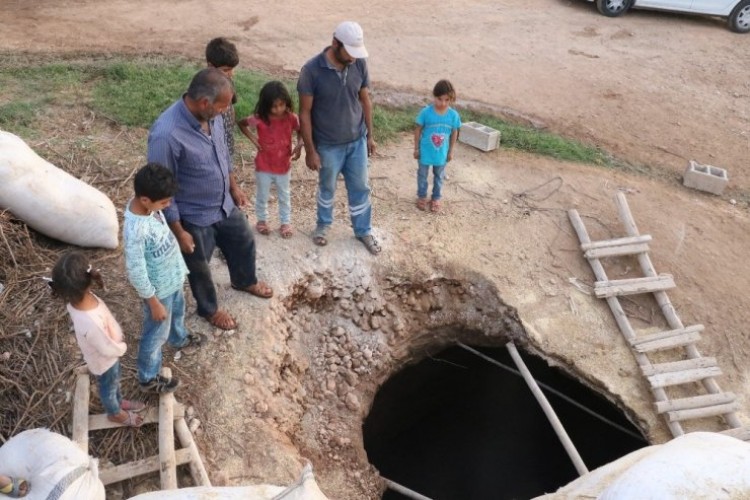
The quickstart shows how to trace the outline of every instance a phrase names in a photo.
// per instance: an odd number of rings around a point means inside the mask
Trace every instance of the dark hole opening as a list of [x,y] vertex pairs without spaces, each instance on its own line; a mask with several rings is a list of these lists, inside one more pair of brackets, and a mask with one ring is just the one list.
[[[524,499],[552,492],[578,477],[576,470],[536,400],[522,377],[499,367],[460,347],[451,347],[397,373],[381,387],[363,427],[364,443],[370,462],[377,467],[382,476],[435,500],[502,499]],[[600,420],[547,390],[542,389],[588,468],[592,470],[648,444],[641,434],[613,404],[558,369],[549,367],[544,360],[524,353],[523,359],[536,380],[553,388],[607,419],[628,430],[630,434]],[[474,348],[506,366],[515,369],[515,364],[505,348]],[[408,498],[388,489],[382,498],[389,500]]]

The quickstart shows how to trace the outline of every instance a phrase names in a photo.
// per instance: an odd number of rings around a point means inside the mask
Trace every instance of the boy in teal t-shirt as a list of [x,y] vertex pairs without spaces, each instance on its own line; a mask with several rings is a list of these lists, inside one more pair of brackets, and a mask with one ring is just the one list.
[[449,105],[456,100],[455,90],[449,80],[441,80],[434,86],[433,93],[434,99],[433,103],[423,108],[416,117],[416,121],[414,158],[418,160],[417,191],[417,209],[426,210],[427,206],[428,174],[431,167],[434,173],[432,196],[430,203],[430,211],[439,213],[440,207],[441,191],[447,162],[451,161],[453,157],[453,151],[461,124],[460,115]]
[[136,365],[141,391],[162,393],[175,391],[180,382],[175,378],[166,378],[159,374],[162,362],[162,345],[167,342],[175,348],[193,350],[205,343],[206,337],[201,334],[188,333],[184,324],[185,306],[183,287],[188,271],[178,244],[161,211],[168,206],[177,190],[177,184],[171,170],[159,164],[149,163],[138,171],[134,178],[135,196],[127,203],[124,216],[123,233],[125,261],[128,280],[142,300],[143,324]]

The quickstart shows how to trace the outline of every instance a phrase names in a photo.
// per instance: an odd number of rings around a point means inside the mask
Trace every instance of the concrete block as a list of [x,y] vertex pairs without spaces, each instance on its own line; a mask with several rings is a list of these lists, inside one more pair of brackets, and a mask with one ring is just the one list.
[[709,165],[703,165],[693,160],[690,160],[683,176],[683,182],[684,186],[718,195],[722,194],[728,182],[727,170]]
[[464,122],[460,130],[459,141],[470,145],[484,151],[490,151],[498,148],[501,136],[500,131],[476,122]]

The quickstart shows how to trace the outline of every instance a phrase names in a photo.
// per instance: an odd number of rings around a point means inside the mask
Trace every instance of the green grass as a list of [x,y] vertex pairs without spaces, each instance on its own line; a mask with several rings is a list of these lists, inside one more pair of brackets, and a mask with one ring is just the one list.
[[463,122],[474,121],[501,131],[501,143],[503,147],[516,149],[544,156],[548,156],[562,160],[609,166],[613,165],[611,156],[599,149],[561,136],[532,128],[509,123],[491,115],[469,112],[461,113]]
[[[0,67],[0,127],[13,131],[33,131],[35,121],[41,118],[55,106],[66,105],[72,98],[89,106],[97,113],[125,126],[148,128],[160,113],[184,93],[192,77],[203,66],[177,60],[144,57],[137,59],[116,59],[85,62],[26,65],[18,68]],[[613,166],[619,164],[602,150],[561,136],[504,121],[494,116],[460,110],[463,121],[476,121],[502,131],[502,147],[516,149],[562,160]],[[385,143],[413,130],[417,107],[395,108],[375,105],[373,118],[377,142]],[[235,86],[240,99],[236,106],[236,114],[239,119],[252,113],[260,89],[271,77],[264,73],[247,70],[240,70],[235,73]],[[285,83],[296,101],[295,82],[288,79]]]
[[69,97],[80,90],[84,77],[84,71],[79,67],[73,65],[56,63],[37,66],[25,66],[15,69],[4,67],[0,68],[0,128],[22,132],[32,133],[34,123],[53,105],[64,105]]

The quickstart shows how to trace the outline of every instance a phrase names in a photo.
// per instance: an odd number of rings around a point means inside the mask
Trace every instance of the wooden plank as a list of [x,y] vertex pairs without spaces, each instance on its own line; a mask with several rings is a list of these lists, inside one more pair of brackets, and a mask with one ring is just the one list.
[[[107,414],[96,414],[94,415],[89,415],[89,427],[90,431],[121,427],[121,425],[107,419]],[[158,407],[149,407],[140,413],[145,424],[149,424],[158,423],[158,416],[159,411]],[[175,420],[185,417],[185,407],[183,404],[175,402],[173,410]]]
[[623,246],[633,244],[646,244],[652,240],[651,235],[638,235],[636,236],[631,236],[606,240],[602,240],[593,242],[581,243],[580,247],[583,252],[594,249],[596,249]]
[[594,293],[597,298],[603,298],[648,293],[670,289],[676,286],[672,276],[668,274],[663,274],[656,277],[649,277],[621,280],[599,281],[595,282]]
[[669,421],[681,421],[685,420],[712,417],[739,411],[739,406],[737,402],[729,403],[701,408],[690,409],[668,412],[667,415]]
[[726,435],[732,437],[739,439],[743,441],[750,441],[750,427],[738,427],[734,428],[720,432],[720,434]]
[[[121,424],[113,422],[108,419],[106,414],[88,415],[89,429],[91,431],[121,427]],[[149,424],[158,423],[159,412],[158,407],[149,407],[140,413],[144,421],[144,425]],[[184,417],[185,407],[180,403],[175,403],[173,412],[174,412],[174,420]]]
[[719,367],[709,367],[682,371],[659,374],[647,377],[649,382],[653,388],[662,388],[668,386],[683,384],[699,381],[706,378],[720,376],[722,373]]
[[601,248],[596,248],[588,250],[583,254],[586,259],[592,259],[621,256],[632,255],[649,251],[649,246],[644,243],[639,244],[635,244]]
[[175,431],[181,444],[185,449],[189,449],[191,454],[190,469],[191,475],[196,486],[211,486],[210,480],[203,463],[198,449],[193,439],[193,437],[184,418],[180,418],[175,420]]
[[650,342],[644,342],[636,344],[632,346],[635,351],[639,353],[644,353],[659,350],[664,350],[689,345],[694,343],[700,340],[700,334],[697,332],[687,332],[671,337],[659,340],[655,340]]
[[630,341],[631,346],[635,346],[640,344],[669,338],[680,335],[684,333],[699,332],[704,330],[704,327],[701,323],[696,325],[693,325],[683,328],[658,332],[640,336]]
[[[164,393],[160,395],[159,412],[159,452],[160,468],[161,490],[177,489],[176,463],[174,441],[174,413],[173,408],[175,400],[173,393]],[[171,378],[171,369],[167,368],[162,368],[161,375],[167,378]]]
[[[160,460],[158,454],[145,459],[138,460],[117,466],[105,468],[99,470],[99,478],[105,486],[114,483],[149,473],[159,471],[160,467]],[[191,459],[191,454],[189,449],[180,449],[175,452],[176,465],[180,465],[189,463]]]
[[90,398],[90,379],[87,371],[86,373],[79,373],[77,377],[73,403],[72,439],[87,455],[89,452],[89,430],[88,425],[89,421],[88,417]]
[[657,402],[655,404],[657,413],[661,414],[670,411],[684,410],[712,406],[734,402],[736,397],[733,393],[727,392],[718,394],[708,394],[697,396]]
[[640,367],[644,376],[649,376],[666,373],[684,371],[692,369],[705,368],[716,366],[718,366],[715,358],[711,357],[702,357],[698,358],[677,361]]

